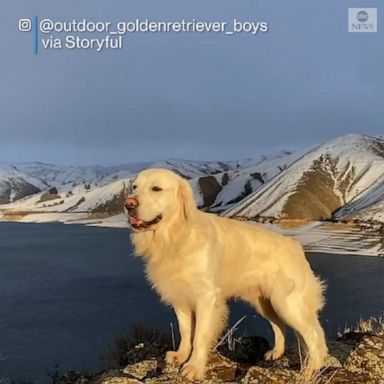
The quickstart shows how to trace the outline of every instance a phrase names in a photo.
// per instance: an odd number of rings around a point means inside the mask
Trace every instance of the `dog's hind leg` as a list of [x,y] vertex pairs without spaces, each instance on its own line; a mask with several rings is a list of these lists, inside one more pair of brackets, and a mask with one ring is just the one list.
[[265,353],[264,358],[268,361],[272,361],[278,359],[284,355],[285,347],[285,324],[279,317],[274,310],[269,300],[261,296],[260,296],[251,301],[251,304],[256,308],[257,312],[270,322],[272,328],[274,333],[274,347],[270,350]]
[[298,294],[294,294],[284,300],[279,299],[272,303],[276,311],[282,319],[300,335],[304,342],[308,351],[308,355],[307,370],[314,371],[321,369],[324,365],[328,351],[325,340],[324,332],[318,320],[317,313],[310,308],[303,299],[302,295]]

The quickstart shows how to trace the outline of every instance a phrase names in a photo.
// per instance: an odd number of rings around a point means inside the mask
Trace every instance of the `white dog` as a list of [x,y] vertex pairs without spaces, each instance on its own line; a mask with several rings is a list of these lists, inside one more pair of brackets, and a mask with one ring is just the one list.
[[239,298],[248,302],[264,317],[269,321],[274,331],[275,345],[265,356],[265,360],[276,360],[284,354],[285,342],[285,324],[293,328],[309,355],[308,370],[318,370],[323,366],[327,351],[324,334],[318,320],[318,312],[324,305],[323,285],[313,273],[306,259],[301,245],[291,238],[266,230],[261,227],[199,211],[196,205],[189,183],[171,171],[163,169],[148,169],[140,173],[134,182],[132,195],[128,196],[125,203],[132,232],[131,238],[135,248],[135,253],[143,257],[146,263],[147,277],[165,302],[172,305],[177,317],[181,339],[178,350],[166,352],[167,363],[182,365],[181,374],[191,380],[203,378],[211,347],[215,345],[226,324],[228,311],[226,301],[230,298]]

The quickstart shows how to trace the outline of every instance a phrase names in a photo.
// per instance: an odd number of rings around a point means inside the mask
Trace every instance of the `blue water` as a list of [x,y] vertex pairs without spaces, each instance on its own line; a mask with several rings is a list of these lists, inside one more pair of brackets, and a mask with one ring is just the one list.
[[[127,230],[86,227],[77,225],[0,223],[0,377],[30,378],[42,381],[47,378],[46,372],[58,362],[60,371],[71,370],[101,369],[100,353],[120,334],[125,333],[133,322],[139,321],[165,330],[169,330],[169,323],[175,321],[172,311],[161,303],[145,280],[141,261],[132,256]],[[384,310],[383,294],[384,260],[372,257],[345,256],[322,254],[310,254],[308,258],[316,273],[328,281],[327,304],[322,314],[322,322],[329,336],[334,337],[339,327],[343,328],[345,323],[354,324],[360,318],[378,314]],[[239,334],[257,334],[271,338],[272,334],[266,322],[258,316],[244,304],[236,303],[232,305],[230,322],[233,323],[241,317],[247,315],[239,330]]]

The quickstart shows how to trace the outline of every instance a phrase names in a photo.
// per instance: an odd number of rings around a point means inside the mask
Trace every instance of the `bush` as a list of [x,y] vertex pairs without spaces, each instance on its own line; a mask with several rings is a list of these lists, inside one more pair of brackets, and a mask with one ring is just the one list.
[[154,358],[163,360],[166,351],[173,349],[172,344],[172,339],[171,334],[165,334],[160,332],[154,328],[145,326],[145,325],[138,323],[134,323],[127,334],[122,335],[116,339],[114,343],[110,346],[102,353],[101,358],[103,364],[106,369],[111,369],[122,368],[129,364],[133,364],[141,361]]

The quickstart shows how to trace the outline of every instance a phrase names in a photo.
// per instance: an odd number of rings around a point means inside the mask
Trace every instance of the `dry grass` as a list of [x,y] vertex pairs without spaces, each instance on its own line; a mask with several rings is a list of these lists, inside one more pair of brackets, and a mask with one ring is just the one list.
[[[300,354],[301,370],[300,376],[298,380],[295,384],[329,384],[332,380],[337,371],[329,372],[329,367],[325,366],[322,370],[313,372],[306,369],[308,362],[306,357],[303,361],[301,354]],[[338,334],[340,337],[344,334],[351,332],[366,333],[380,336],[384,336],[384,313],[376,317],[372,316],[367,319],[360,319],[356,325],[352,327],[345,326],[343,332]]]
[[325,222],[322,226],[322,228],[330,230],[338,230],[345,231],[352,230],[360,228],[359,227],[357,223],[349,222],[350,223],[336,222]]
[[234,351],[236,347],[236,343],[239,340],[234,337],[234,334],[238,329],[239,324],[248,316],[244,316],[241,318],[230,328],[227,331],[221,338],[213,349],[213,351],[216,351],[218,347],[226,343],[228,344],[228,348],[230,351]]
[[307,225],[312,221],[310,221],[303,219],[280,219],[278,222],[278,226],[282,228],[283,229],[294,229],[302,227]]
[[324,367],[319,371],[311,371],[307,369],[304,368],[300,373],[300,375],[298,379],[295,384],[329,384],[336,373],[336,371],[334,371],[329,375],[325,375],[325,374],[328,369],[328,367]]
[[384,314],[380,314],[380,315],[376,317],[372,316],[367,319],[360,319],[355,326],[351,326],[345,325],[344,329],[342,333],[338,332],[340,337],[344,334],[351,332],[363,333],[367,333],[379,336],[384,336]]
[[5,221],[16,221],[20,220],[29,214],[29,212],[4,211],[3,210],[3,215],[2,219]]
[[176,345],[175,336],[173,323],[171,321],[170,325],[171,333],[172,346],[174,351],[176,350]]
[[[93,212],[88,215],[88,219],[102,219],[107,218],[111,216],[111,214],[106,212]],[[122,212],[116,212],[116,214],[120,213]]]
[[294,193],[291,194],[285,203],[282,214],[283,218],[289,218],[315,220],[324,220],[332,217],[333,212],[339,208],[342,203],[340,198],[335,192],[336,187],[335,182],[337,159],[333,159],[328,155],[323,155],[314,161],[311,167],[308,171],[304,172],[300,180]]
[[300,344],[298,341],[298,350],[300,361],[300,374],[295,384],[329,384],[336,373],[336,370],[329,374],[326,374],[329,368],[326,364],[321,370],[315,371],[308,369],[308,363],[309,357],[308,355],[303,358],[302,352],[301,351]]

